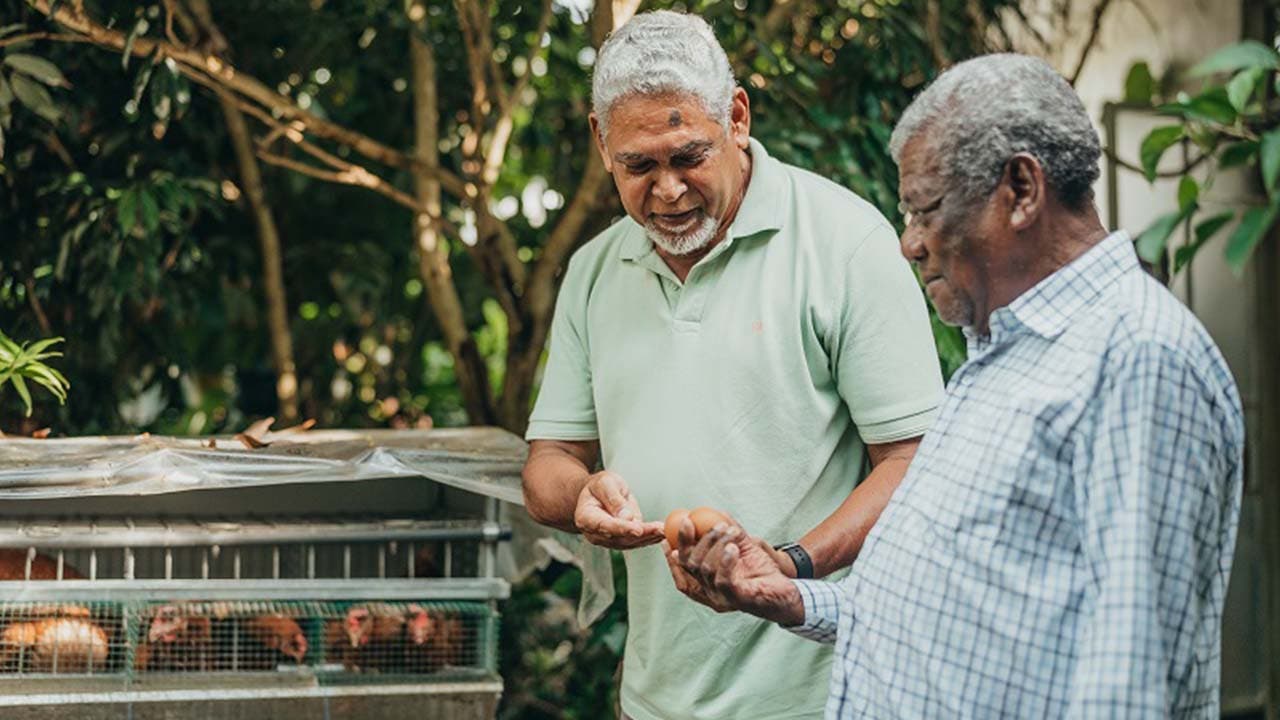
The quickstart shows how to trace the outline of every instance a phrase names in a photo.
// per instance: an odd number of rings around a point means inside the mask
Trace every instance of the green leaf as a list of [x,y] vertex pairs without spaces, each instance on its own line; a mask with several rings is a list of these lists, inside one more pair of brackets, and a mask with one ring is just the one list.
[[1153,129],[1142,142],[1140,153],[1141,161],[1144,172],[1149,181],[1154,181],[1156,176],[1158,163],[1166,150],[1181,139],[1184,133],[1182,126],[1175,125]]
[[1255,156],[1259,149],[1259,143],[1255,141],[1242,141],[1233,144],[1224,149],[1219,157],[1219,166],[1222,170],[1245,164]]
[[1197,224],[1194,231],[1197,242],[1202,242],[1208,240],[1232,220],[1235,216],[1235,211],[1228,210],[1219,213]]
[[1180,212],[1184,214],[1188,213],[1189,209],[1196,204],[1199,196],[1199,185],[1195,179],[1188,175],[1183,177],[1180,181],[1177,194]]
[[1131,66],[1125,81],[1125,102],[1148,105],[1151,103],[1156,90],[1156,84],[1151,74],[1149,66],[1146,62],[1136,62]]
[[53,337],[34,342],[25,351],[31,355],[38,355],[56,343],[64,341],[62,337]]
[[0,27],[0,38],[2,38],[15,33],[25,28],[24,24],[19,23],[15,24],[12,24]]
[[1157,263],[1164,253],[1167,240],[1179,223],[1187,216],[1180,211],[1161,216],[1139,235],[1135,243],[1139,256],[1150,263]]
[[1194,257],[1211,238],[1236,216],[1234,211],[1224,211],[1205,220],[1196,225],[1194,230],[1195,240],[1191,244],[1178,248],[1174,257],[1174,273],[1178,272],[1191,261]]
[[1261,169],[1266,190],[1269,195],[1274,194],[1277,178],[1280,174],[1280,127],[1265,134],[1261,139],[1259,151]]
[[142,227],[148,233],[154,233],[158,226],[159,209],[157,201],[152,193],[145,189],[140,189],[137,194],[138,200],[138,206],[141,212]]
[[1194,78],[1221,72],[1231,72],[1248,68],[1280,69],[1280,54],[1260,42],[1249,40],[1224,47],[1191,69],[1190,73]]
[[48,85],[56,87],[71,87],[56,65],[43,58],[27,54],[11,54],[4,57],[4,62],[15,70],[30,76]]
[[137,214],[136,210],[137,198],[136,192],[132,190],[126,190],[121,196],[117,205],[117,220],[122,233],[126,236],[130,234],[137,221]]
[[1266,234],[1276,218],[1277,208],[1275,204],[1265,207],[1254,207],[1245,212],[1240,222],[1227,240],[1225,255],[1228,264],[1237,275],[1241,274],[1253,251]]
[[1228,100],[1238,113],[1243,113],[1258,83],[1264,76],[1266,71],[1260,68],[1248,68],[1237,73],[1227,85]]
[[0,73],[0,110],[7,109],[14,98],[13,92],[9,84],[2,73]]
[[1229,99],[1226,88],[1222,87],[1215,87],[1195,97],[1160,106],[1157,111],[1163,114],[1180,116],[1190,121],[1227,125],[1234,123],[1238,114]]
[[30,110],[49,121],[55,123],[60,119],[61,114],[47,90],[41,85],[23,75],[15,74],[11,78],[12,89],[17,99]]
[[24,403],[26,409],[25,414],[28,418],[31,416],[33,407],[30,393],[23,378],[19,375],[12,375],[10,379]]

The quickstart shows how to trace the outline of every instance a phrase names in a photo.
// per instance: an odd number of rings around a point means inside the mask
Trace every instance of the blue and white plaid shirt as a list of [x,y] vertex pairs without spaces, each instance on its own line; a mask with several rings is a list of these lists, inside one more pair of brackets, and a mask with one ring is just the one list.
[[849,576],[840,582],[798,581],[807,619],[795,632],[836,646],[827,718],[1218,717],[1221,618],[1240,506],[1244,430],[1240,401],[1227,365],[1200,323],[1170,293],[1141,270],[1127,234],[1116,233],[991,316],[989,338],[969,336],[969,361],[952,377],[939,418],[923,440],[908,473],[869,536]]

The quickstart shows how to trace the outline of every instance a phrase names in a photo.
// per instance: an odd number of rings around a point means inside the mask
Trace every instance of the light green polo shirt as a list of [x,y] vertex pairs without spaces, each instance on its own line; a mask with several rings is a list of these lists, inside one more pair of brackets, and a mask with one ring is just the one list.
[[[679,282],[635,221],[623,218],[573,255],[558,298],[544,379],[527,432],[527,439],[600,440],[604,466],[626,479],[646,518],[661,520],[675,507],[713,506],[732,514],[750,532],[774,543],[798,539],[837,508],[862,477],[865,443],[882,443],[920,435],[930,426],[944,391],[922,292],[901,255],[893,228],[872,205],[823,178],[773,159],[752,139],[753,170],[746,194],[727,236]],[[622,710],[637,720],[821,717],[830,675],[831,647],[813,643],[743,613],[717,614],[678,593],[658,546],[626,552],[629,623],[622,687]]]

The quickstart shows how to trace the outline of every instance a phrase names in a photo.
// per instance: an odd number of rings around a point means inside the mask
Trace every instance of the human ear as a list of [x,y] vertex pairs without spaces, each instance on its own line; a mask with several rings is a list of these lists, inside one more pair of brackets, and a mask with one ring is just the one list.
[[1018,153],[1009,160],[1006,170],[1006,177],[1011,203],[1009,220],[1011,228],[1017,231],[1024,230],[1035,222],[1044,207],[1047,189],[1042,166],[1035,157],[1027,153]]
[[731,100],[729,132],[735,144],[741,149],[745,149],[749,146],[750,126],[751,121],[749,97],[743,87],[735,87]]
[[591,112],[588,119],[595,146],[602,159],[604,167],[608,173],[613,174],[612,161],[607,151],[596,114]]

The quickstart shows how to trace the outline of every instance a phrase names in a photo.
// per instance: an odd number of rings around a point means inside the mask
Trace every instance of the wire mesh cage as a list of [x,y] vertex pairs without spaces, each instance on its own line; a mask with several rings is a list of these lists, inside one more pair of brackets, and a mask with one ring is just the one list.
[[0,603],[0,673],[22,676],[37,674],[62,675],[68,674],[87,675],[115,674],[121,671],[128,644],[124,615],[118,605],[104,602],[66,603],[11,603]]
[[496,616],[489,604],[478,602],[436,602],[192,601],[157,603],[98,602],[78,603],[3,602],[0,606],[0,674],[11,677],[109,675],[142,678],[154,675],[224,675],[259,672],[310,671],[330,682],[382,679],[432,681],[493,672]]
[[[101,443],[77,441],[67,457],[51,459],[64,445],[9,446],[17,462],[0,489],[12,491],[0,512],[0,718],[19,711],[41,718],[311,718],[492,717],[503,686],[496,667],[498,602],[509,595],[510,551],[498,547],[512,535],[498,497],[517,500],[523,445],[517,438],[495,438],[503,453],[486,450],[485,434],[343,434],[274,444],[251,452],[217,450],[174,439],[116,439]],[[424,468],[463,488],[425,477]]]

